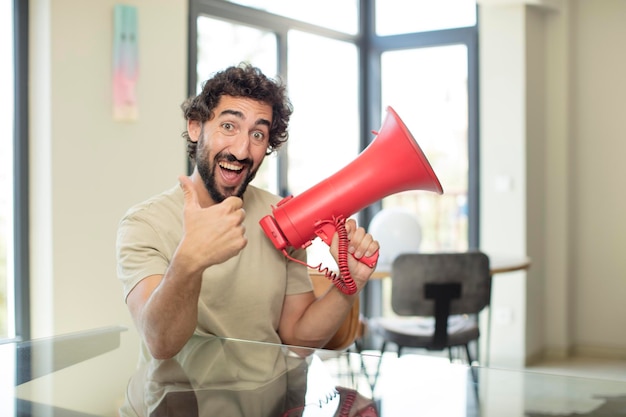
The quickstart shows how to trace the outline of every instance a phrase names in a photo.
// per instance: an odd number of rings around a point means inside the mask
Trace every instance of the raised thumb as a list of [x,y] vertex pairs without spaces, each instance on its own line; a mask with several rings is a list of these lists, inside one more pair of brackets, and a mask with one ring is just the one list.
[[184,194],[184,201],[185,205],[199,205],[197,196],[192,180],[188,176],[182,175],[178,178]]

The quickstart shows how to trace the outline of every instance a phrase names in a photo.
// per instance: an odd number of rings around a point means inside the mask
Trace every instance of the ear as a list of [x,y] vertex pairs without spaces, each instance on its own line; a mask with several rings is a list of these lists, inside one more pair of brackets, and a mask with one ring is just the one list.
[[188,120],[187,123],[187,131],[191,140],[194,142],[198,142],[202,128],[202,124],[200,121],[196,120]]

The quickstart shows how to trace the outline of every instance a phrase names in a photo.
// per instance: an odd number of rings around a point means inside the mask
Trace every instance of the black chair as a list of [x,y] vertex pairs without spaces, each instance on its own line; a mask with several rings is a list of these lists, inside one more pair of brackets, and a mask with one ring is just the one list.
[[489,259],[484,253],[477,251],[458,253],[408,253],[400,255],[393,261],[391,275],[392,282],[391,308],[398,317],[378,317],[368,319],[369,330],[382,337],[381,358],[390,342],[396,344],[398,348],[397,353],[399,357],[404,348],[422,348],[433,351],[441,351],[447,348],[451,361],[452,357],[451,348],[464,346],[469,365],[477,360],[478,355],[472,356],[469,346],[470,342],[479,340],[478,313],[490,304],[491,278]]

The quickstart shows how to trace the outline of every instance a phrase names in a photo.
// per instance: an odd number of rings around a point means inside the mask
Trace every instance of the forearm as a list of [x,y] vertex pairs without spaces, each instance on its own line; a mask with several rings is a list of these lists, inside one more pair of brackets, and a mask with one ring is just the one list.
[[[322,296],[309,303],[307,308],[299,315],[293,314],[300,317],[292,323],[281,328],[281,340],[286,344],[301,346],[306,346],[318,348],[324,346],[334,335],[344,322],[352,307],[358,294],[348,296],[333,287]],[[285,324],[290,322],[286,319]]]
[[147,299],[136,316],[136,320],[145,342],[151,353],[156,359],[166,359],[176,355],[193,334],[197,323],[198,298],[200,293],[202,273],[198,272],[191,273],[183,268],[177,267],[176,263],[172,263],[154,290]]
[[[350,275],[357,287],[357,293],[350,295],[345,294],[333,285],[322,297],[310,299],[305,297],[291,296],[284,301],[291,306],[283,310],[280,329],[282,342],[306,346],[321,347],[329,341],[345,321],[359,293],[366,285],[373,271],[372,267],[357,260],[363,256],[372,256],[379,248],[379,244],[361,227],[357,227],[354,219],[349,219],[345,224],[349,242],[348,251],[347,261]],[[335,233],[330,249],[332,255],[339,264],[339,235]]]

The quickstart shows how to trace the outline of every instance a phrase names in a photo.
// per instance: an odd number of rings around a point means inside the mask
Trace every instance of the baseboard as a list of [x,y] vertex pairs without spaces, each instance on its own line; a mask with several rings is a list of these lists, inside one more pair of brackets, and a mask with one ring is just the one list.
[[525,362],[527,367],[547,360],[561,360],[573,357],[584,357],[604,359],[609,359],[626,360],[626,348],[619,348],[600,346],[594,346],[577,345],[570,347],[547,347],[540,351],[527,355]]
[[573,348],[573,355],[576,356],[591,357],[598,358],[611,359],[626,360],[626,348],[620,348],[600,346],[592,346],[578,345]]
[[565,359],[572,356],[574,352],[572,347],[549,347],[544,350],[544,359],[556,360],[561,359]]
[[532,354],[527,355],[525,358],[525,366],[531,366],[538,363],[542,362],[545,358],[544,352],[542,350],[541,352],[537,352]]
[[543,362],[547,360],[556,360],[565,359],[571,356],[572,353],[571,348],[553,347],[546,347],[539,351],[532,353],[528,354],[525,358],[525,366],[531,366]]

